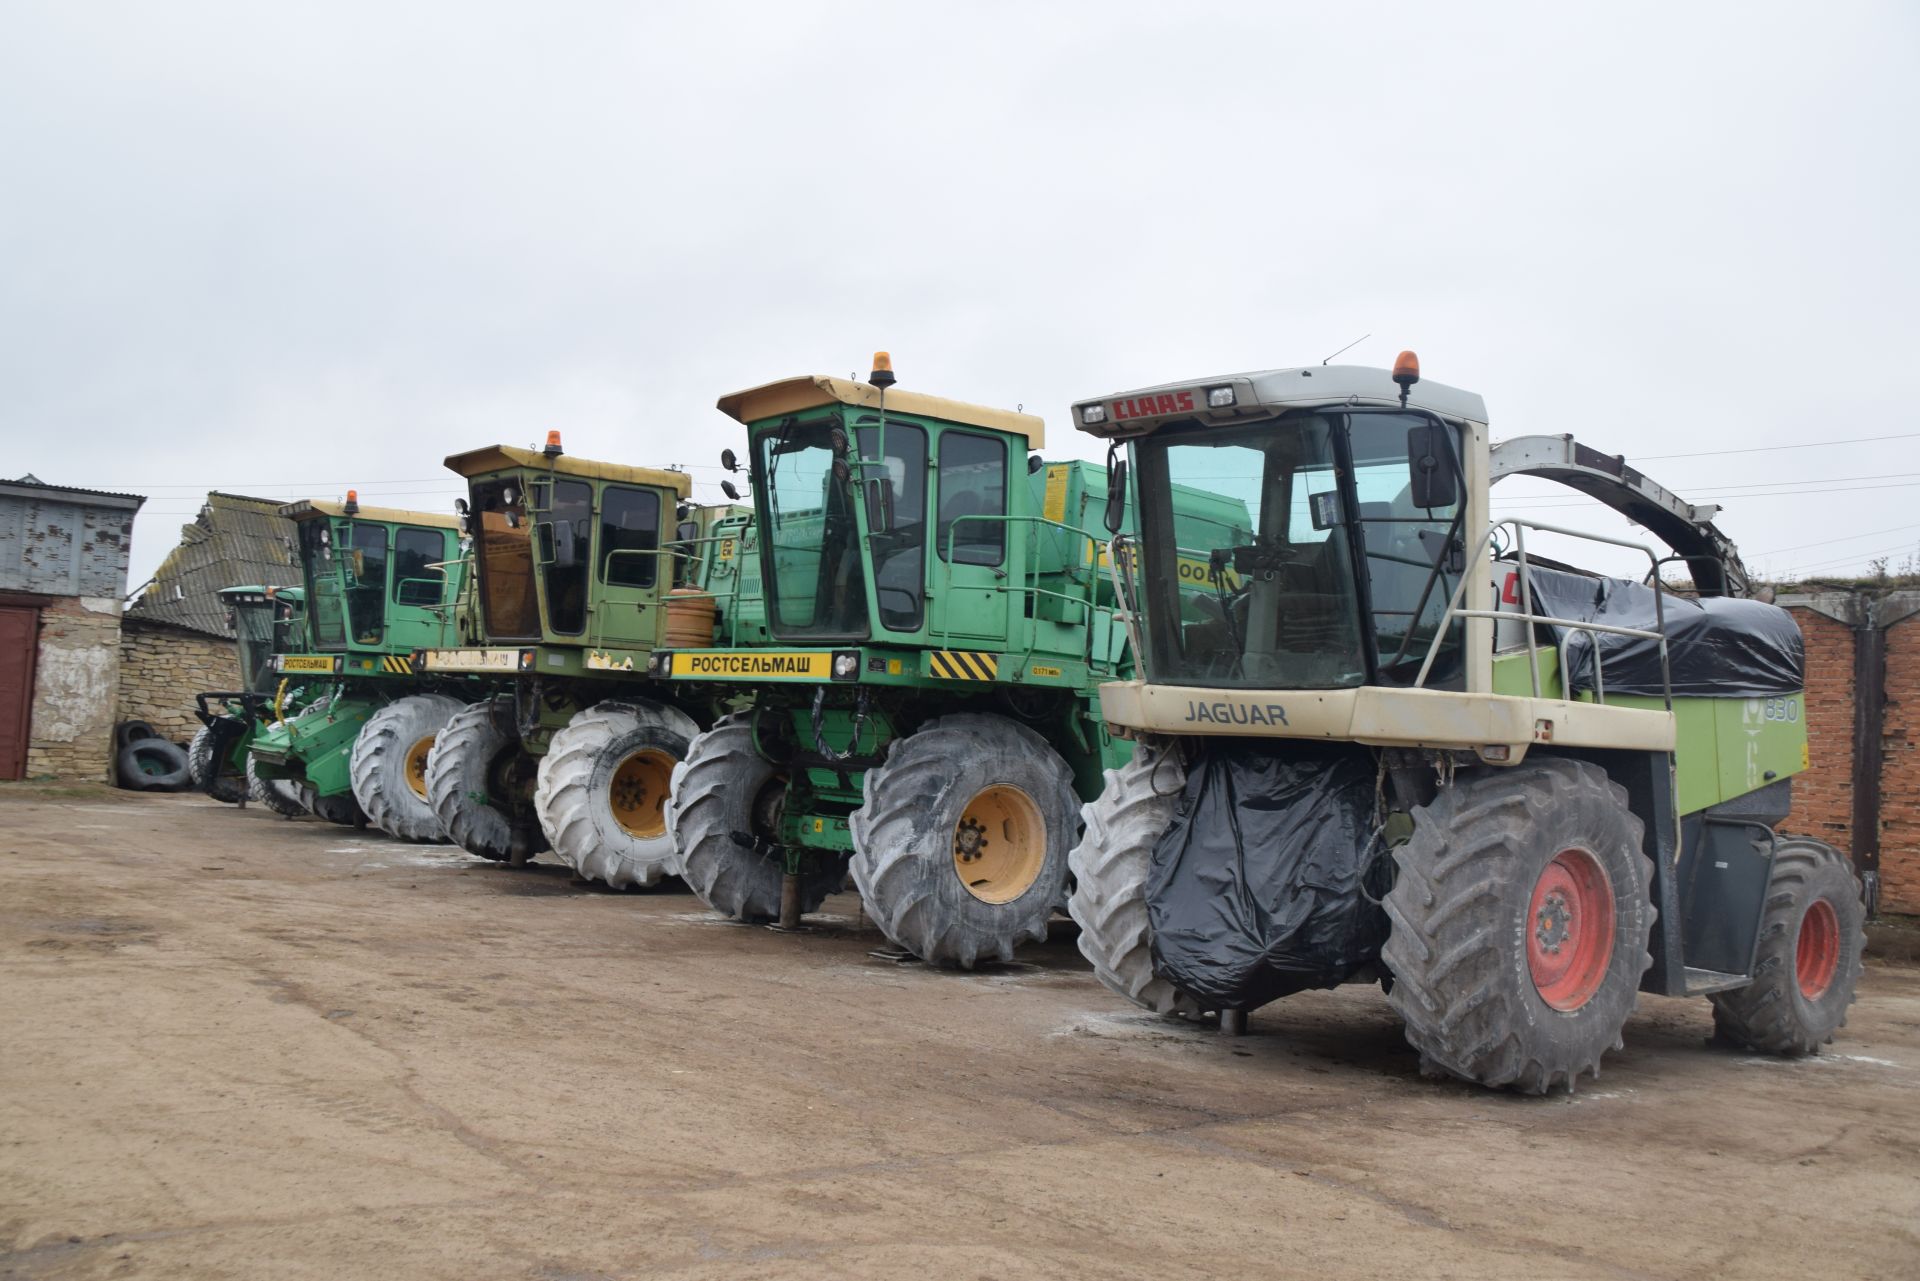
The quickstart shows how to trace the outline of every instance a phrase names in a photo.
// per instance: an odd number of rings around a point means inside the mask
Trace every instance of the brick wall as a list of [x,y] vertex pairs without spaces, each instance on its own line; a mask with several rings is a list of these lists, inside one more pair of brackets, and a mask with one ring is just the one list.
[[50,597],[42,604],[26,769],[27,777],[108,781],[112,768],[112,730],[119,663],[120,603],[117,598]]
[[150,723],[163,738],[186,743],[201,726],[193,710],[197,693],[236,690],[240,679],[235,642],[168,625],[129,619],[124,626],[120,644],[120,671],[116,720],[141,720]]
[[[1794,779],[1794,811],[1784,828],[1818,837],[1852,854],[1855,635],[1852,627],[1811,606],[1788,605],[1801,630],[1807,647],[1806,704],[1811,768]],[[1920,724],[1920,616],[1915,614],[1886,628],[1880,831],[1881,910],[1920,915]]]

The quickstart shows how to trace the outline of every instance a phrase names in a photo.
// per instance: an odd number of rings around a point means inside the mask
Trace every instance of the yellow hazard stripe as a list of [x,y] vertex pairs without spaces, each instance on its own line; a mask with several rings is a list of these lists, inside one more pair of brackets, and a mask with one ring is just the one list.
[[929,669],[935,676],[959,681],[992,681],[997,679],[997,660],[992,654],[974,651],[929,651]]
[[412,668],[410,658],[390,655],[382,657],[382,667],[384,671],[394,674],[412,674]]

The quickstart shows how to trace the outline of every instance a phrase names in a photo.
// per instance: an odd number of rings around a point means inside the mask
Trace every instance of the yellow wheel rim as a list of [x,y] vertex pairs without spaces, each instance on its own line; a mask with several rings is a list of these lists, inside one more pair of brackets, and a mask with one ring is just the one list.
[[980,901],[998,904],[1016,900],[1033,885],[1046,864],[1046,827],[1038,806],[1023,790],[1007,785],[993,785],[976,794],[963,811],[954,831],[953,854],[956,873],[969,892]]
[[414,742],[405,756],[405,779],[410,789],[423,801],[427,799],[426,772],[427,759],[435,740],[435,735],[430,734]]
[[635,838],[648,839],[663,835],[666,829],[665,807],[669,794],[672,771],[676,762],[673,757],[659,750],[644,749],[626,757],[613,772],[609,785],[609,802],[614,821],[626,832]]

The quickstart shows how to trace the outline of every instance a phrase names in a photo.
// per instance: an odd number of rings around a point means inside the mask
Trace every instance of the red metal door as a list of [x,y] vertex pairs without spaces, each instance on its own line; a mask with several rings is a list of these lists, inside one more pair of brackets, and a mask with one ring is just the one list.
[[17,780],[25,777],[39,620],[37,608],[0,604],[0,780]]

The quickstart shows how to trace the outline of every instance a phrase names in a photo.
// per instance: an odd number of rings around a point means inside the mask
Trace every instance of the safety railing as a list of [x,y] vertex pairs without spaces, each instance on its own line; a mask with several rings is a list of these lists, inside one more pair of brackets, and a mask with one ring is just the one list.
[[[1524,624],[1532,697],[1542,697],[1537,624],[1587,633],[1592,653],[1595,703],[1605,704],[1604,659],[1599,634],[1621,635],[1655,641],[1659,649],[1664,706],[1672,709],[1671,675],[1664,621],[1663,593],[1657,583],[1658,556],[1650,547],[1630,540],[1511,516],[1491,523],[1466,561],[1470,572],[1460,575],[1412,687],[1422,689],[1455,619],[1480,618]],[[1534,595],[1525,541],[1526,529],[1623,547],[1646,554],[1656,576],[1654,591],[1656,631],[1539,614],[1534,610]],[[1519,612],[1461,608],[1461,603],[1473,573],[1497,532],[1507,527],[1512,529],[1521,608]]]
[[[742,596],[740,589],[745,576],[740,567],[751,540],[751,530],[737,529],[728,532],[668,541],[655,548],[617,548],[606,556],[608,567],[619,557],[670,557],[683,560],[690,567],[689,576],[697,577],[701,568],[708,565],[707,557],[722,543],[732,541],[740,544],[726,594],[713,590],[710,571],[705,589],[719,605],[723,599],[729,646],[737,643],[741,603],[762,600],[762,596]],[[587,645],[599,649],[602,636],[600,617],[603,609],[591,609]],[[643,587],[674,581],[675,571],[673,566],[657,566],[653,585],[633,585]],[[685,586],[697,586],[692,582],[684,582]]]
[[[1099,539],[1085,530],[1046,517],[981,513],[956,516],[948,526],[938,600],[950,603],[956,533],[964,522],[1031,525],[1036,529],[1020,573],[1021,583],[968,584],[968,590],[985,590],[1004,595],[1030,598],[1037,604],[1042,599],[1055,599],[1079,609],[1078,616],[1060,620],[1069,625],[1083,623],[1083,658],[1093,666],[1093,623],[1097,606]],[[1080,541],[1081,555],[1070,561],[1062,549],[1062,576],[1072,578],[1072,570],[1091,569],[1082,580],[1084,592],[1065,592],[1039,586],[1039,530],[1055,529]],[[938,642],[943,646],[950,645],[953,612],[949,603],[943,612],[943,625],[938,631]],[[1012,560],[1010,528],[1000,540],[1004,561]],[[961,562],[1008,577],[1011,569]],[[1028,652],[1033,653],[1030,632]]]

